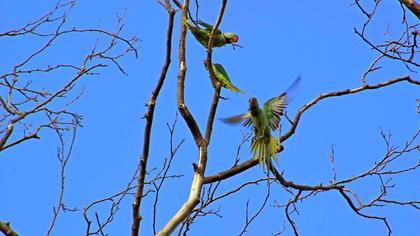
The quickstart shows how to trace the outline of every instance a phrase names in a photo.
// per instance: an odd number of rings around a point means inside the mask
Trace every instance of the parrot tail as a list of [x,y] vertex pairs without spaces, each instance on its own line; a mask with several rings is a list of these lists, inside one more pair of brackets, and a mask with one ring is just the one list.
[[246,93],[235,86],[231,84],[228,85],[226,85],[226,88],[234,92],[237,92],[243,95],[244,94]]
[[190,23],[187,19],[183,18],[182,20],[183,24],[185,24],[191,32],[195,35],[197,32],[198,34],[199,29],[198,29],[190,24]]
[[275,161],[277,161],[277,154],[280,147],[277,141],[274,137],[270,136],[269,137],[261,136],[259,137],[254,137],[251,144],[251,151],[253,154],[253,158],[258,158],[260,163],[262,164],[264,169],[266,168],[270,170],[272,165],[271,158]]
[[191,26],[187,19],[183,18],[182,20],[183,24],[185,24],[188,28],[191,27]]

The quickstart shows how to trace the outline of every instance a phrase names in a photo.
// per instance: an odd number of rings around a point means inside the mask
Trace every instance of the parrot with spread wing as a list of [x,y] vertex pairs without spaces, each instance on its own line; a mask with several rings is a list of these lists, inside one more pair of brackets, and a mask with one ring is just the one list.
[[273,171],[271,158],[276,161],[277,159],[277,154],[281,149],[280,145],[277,141],[271,134],[271,130],[275,130],[279,128],[280,116],[284,115],[284,110],[291,100],[290,94],[297,86],[301,78],[299,76],[290,86],[287,90],[278,96],[270,99],[264,103],[262,110],[259,106],[256,98],[252,97],[249,100],[249,108],[246,113],[222,119],[223,122],[233,124],[243,122],[243,125],[247,127],[252,124],[254,135],[251,142],[251,151],[253,154],[253,158],[258,158],[263,167]]
[[[244,94],[244,92],[232,84],[230,79],[227,73],[222,65],[217,63],[213,63],[215,64],[212,64],[212,67],[217,80],[221,83],[222,87],[223,87],[234,92],[237,92],[241,94]],[[204,60],[204,64],[207,71],[208,69],[208,64],[206,60]]]
[[[183,18],[183,23],[186,25],[193,35],[197,40],[200,43],[206,48],[207,48],[210,35],[213,28],[213,26],[201,21],[196,22],[200,25],[204,27],[204,29],[201,29],[194,26],[190,24],[188,20],[184,19]],[[224,33],[218,29],[217,29],[213,38],[212,47],[219,47],[223,46],[227,44],[232,44],[236,43],[239,39],[239,38],[236,34],[232,33]]]

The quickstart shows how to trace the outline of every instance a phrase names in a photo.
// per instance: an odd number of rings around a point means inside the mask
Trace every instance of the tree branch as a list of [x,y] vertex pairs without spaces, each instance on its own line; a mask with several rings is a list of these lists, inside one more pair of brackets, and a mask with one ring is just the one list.
[[213,125],[215,115],[220,97],[221,83],[217,81],[212,65],[212,47],[213,43],[214,35],[218,28],[222,20],[223,15],[226,7],[227,0],[223,0],[222,3],[217,20],[212,29],[209,39],[207,47],[207,58],[204,63],[208,65],[207,66],[211,81],[214,87],[214,93],[212,102],[208,118],[207,123],[205,138],[208,144],[209,143],[211,136]]
[[[318,102],[327,98],[347,95],[361,92],[365,90],[372,90],[377,89],[391,85],[397,83],[404,81],[418,85],[420,85],[420,81],[414,80],[407,76],[394,79],[381,83],[373,85],[365,85],[361,87],[339,91],[327,93],[322,94],[315,98],[299,109],[296,115],[288,132],[283,135],[280,140],[283,142],[292,136],[296,130],[301,117],[304,113],[308,109],[318,103]],[[244,162],[243,163],[213,175],[208,176],[204,178],[203,183],[207,184],[226,179],[230,177],[238,174],[244,171],[257,165],[259,160],[253,159]]]
[[145,176],[147,171],[147,163],[149,155],[150,141],[152,125],[153,121],[154,111],[157,98],[162,87],[171,61],[171,51],[172,37],[174,18],[175,14],[175,10],[171,8],[169,1],[167,0],[165,7],[169,15],[167,32],[166,39],[166,51],[165,60],[159,79],[155,88],[153,91],[148,104],[148,110],[145,115],[146,121],[144,133],[144,138],[143,149],[141,159],[139,165],[139,170],[138,183],[134,199],[132,205],[132,217],[133,217],[131,233],[132,236],[137,236],[139,232],[141,218],[140,211],[140,207],[143,196]]
[[[175,229],[184,219],[190,215],[194,208],[199,203],[199,199],[202,188],[204,175],[207,162],[207,149],[209,140],[205,139],[203,140],[202,135],[193,117],[186,107],[184,99],[184,86],[186,71],[185,44],[186,30],[185,23],[181,27],[179,56],[180,62],[180,68],[178,76],[178,84],[177,91],[178,109],[189,127],[199,150],[198,164],[194,166],[194,175],[189,197],[183,205],[178,211],[166,224],[157,235],[160,236],[171,234]],[[215,92],[207,123],[206,137],[210,138],[211,132],[211,128],[218,102],[220,91],[220,85],[216,87]],[[216,22],[209,39],[209,43],[211,43],[213,39],[213,35],[221,21],[227,1],[228,0],[223,0],[221,6]],[[182,19],[186,19],[188,13],[189,1],[185,0],[182,10]],[[208,55],[211,58],[211,46]]]
[[417,16],[418,19],[420,19],[420,4],[416,3],[416,1],[414,0],[398,0],[403,4],[416,16]]
[[10,226],[10,223],[5,223],[1,221],[0,222],[0,232],[1,232],[6,236],[18,236],[18,235],[15,231],[14,232]]
[[388,86],[397,83],[404,81],[418,85],[420,85],[420,81],[414,80],[407,76],[396,78],[385,82],[373,85],[364,85],[364,86],[352,89],[348,89],[341,91],[326,93],[320,95],[299,109],[288,132],[284,134],[281,138],[281,142],[283,142],[293,135],[296,129],[300,119],[303,113],[318,102],[327,98],[331,97],[335,97],[352,94],[361,92],[367,90],[373,90]]
[[[177,79],[177,99],[178,109],[190,130],[195,142],[198,148],[201,143],[203,138],[199,127],[194,118],[188,109],[187,104],[186,106],[184,97],[185,85],[185,80],[187,68],[186,63],[185,49],[186,39],[186,34],[187,28],[185,24],[181,23],[180,35],[179,46],[179,63],[180,67]],[[182,14],[181,19],[187,19],[187,16],[189,4],[189,0],[185,0],[182,9]]]
[[347,202],[353,211],[357,214],[361,216],[366,218],[382,220],[386,226],[388,230],[388,236],[390,236],[392,232],[392,231],[385,217],[370,216],[362,213],[360,211],[353,203],[349,196],[346,195],[343,189],[340,189],[339,191],[340,193]]

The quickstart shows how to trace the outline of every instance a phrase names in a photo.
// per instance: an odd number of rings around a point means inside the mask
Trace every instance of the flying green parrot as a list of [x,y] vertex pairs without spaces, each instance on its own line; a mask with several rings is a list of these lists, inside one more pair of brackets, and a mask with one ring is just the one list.
[[[227,73],[222,65],[217,63],[213,63],[212,66],[214,72],[217,80],[220,82],[221,82],[222,87],[223,87],[234,92],[237,92],[241,94],[244,94],[244,91],[241,90],[232,84],[230,79]],[[208,69],[208,65],[206,60],[204,60],[204,64],[207,71]]]
[[273,171],[271,158],[276,161],[277,159],[277,154],[281,149],[280,145],[277,141],[271,134],[271,130],[275,130],[279,128],[280,116],[284,115],[284,110],[291,100],[290,96],[290,92],[296,88],[300,80],[299,76],[290,86],[287,90],[278,96],[270,99],[264,103],[262,110],[259,106],[256,98],[252,97],[249,100],[249,108],[246,113],[222,119],[221,120],[226,123],[236,123],[243,122],[243,126],[247,127],[252,124],[254,135],[251,142],[251,151],[253,154],[253,158],[258,158],[263,167]]
[[[202,29],[195,27],[188,22],[188,20],[184,19],[183,18],[183,23],[186,25],[193,35],[197,40],[200,43],[206,48],[207,48],[210,35],[213,28],[213,26],[201,21],[196,22],[200,25],[204,27],[204,29]],[[239,38],[236,34],[232,33],[223,33],[218,29],[217,29],[213,38],[212,48],[213,47],[220,47],[225,45],[226,44],[232,44],[236,43],[239,39]]]

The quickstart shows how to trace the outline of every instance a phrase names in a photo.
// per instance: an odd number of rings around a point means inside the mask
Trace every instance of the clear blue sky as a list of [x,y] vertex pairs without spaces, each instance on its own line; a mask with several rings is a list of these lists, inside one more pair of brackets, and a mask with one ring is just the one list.
[[[358,8],[350,6],[351,1],[270,1],[258,4],[254,1],[229,1],[221,26],[221,30],[237,32],[242,47],[234,50],[230,46],[214,49],[213,60],[224,65],[234,83],[247,93],[243,96],[223,90],[221,95],[230,99],[221,102],[215,117],[219,118],[246,112],[248,98],[255,95],[261,103],[280,93],[300,74],[303,79],[293,102],[287,109],[291,117],[298,109],[321,93],[361,86],[360,77],[377,54],[373,51],[354,34],[353,27],[362,25],[364,19]],[[86,227],[82,213],[83,206],[122,190],[131,177],[139,161],[143,140],[144,120],[140,119],[146,110],[145,106],[161,70],[164,54],[167,14],[157,1],[79,1],[69,17],[68,27],[92,28],[98,26],[111,31],[115,28],[116,14],[125,15],[123,37],[137,36],[140,40],[139,59],[129,54],[121,62],[129,76],[124,76],[113,66],[100,70],[100,75],[83,79],[76,87],[77,92],[84,89],[84,96],[70,109],[83,115],[83,128],[79,128],[75,148],[66,170],[65,206],[77,207],[79,211],[60,215],[52,235],[84,235]],[[328,155],[331,145],[335,145],[337,179],[348,178],[370,168],[385,153],[385,145],[380,136],[380,128],[392,132],[394,145],[402,146],[419,127],[415,98],[419,98],[419,89],[409,83],[400,83],[386,88],[322,101],[303,115],[295,135],[284,143],[285,149],[279,156],[278,169],[284,172],[284,177],[297,183],[308,184],[328,183],[332,175]],[[59,163],[56,157],[57,138],[51,131],[42,131],[40,140],[28,141],[0,154],[0,220],[11,222],[14,229],[22,235],[45,235],[59,194]],[[322,193],[297,205],[300,215],[293,215],[301,235],[386,235],[386,229],[381,221],[364,219],[356,215],[337,192]],[[212,216],[201,218],[191,227],[190,235],[237,235],[243,227],[246,203],[249,198],[251,212],[256,212],[264,198],[267,186],[263,185],[250,187],[214,205],[215,210],[220,206],[221,218]],[[187,139],[175,158],[172,174],[184,173],[182,178],[167,181],[162,191],[157,224],[159,228],[176,212],[188,195],[193,173],[191,163],[196,162],[197,152],[191,134],[180,116],[174,140]],[[152,134],[149,168],[160,167],[169,150],[166,122],[172,123],[177,110],[176,99],[177,51],[178,47],[180,12],[177,12],[174,32],[172,64],[157,104]],[[187,55],[186,102],[201,128],[204,129],[212,94],[212,88],[202,63],[207,51],[188,34],[187,43]],[[242,127],[226,125],[216,120],[209,150],[207,175],[229,168],[233,162],[237,146],[241,140]],[[85,36],[78,35],[62,39],[30,66],[38,67],[61,62],[78,63],[96,41],[96,35]],[[269,205],[249,228],[247,235],[271,235],[286,225],[285,235],[293,235],[285,217],[283,208],[273,208],[274,201],[285,203],[290,196],[281,186],[273,183]],[[55,1],[28,2],[18,1],[0,1],[0,33],[19,26],[43,14],[54,6]],[[409,207],[390,206],[374,210],[368,209],[365,213],[387,216],[395,235],[413,235],[418,232],[419,212]],[[383,2],[378,10],[378,15],[368,32],[377,43],[383,41],[388,28],[394,38],[401,29],[401,10],[397,0]],[[38,41],[24,39],[0,38],[1,65],[0,74],[12,71],[13,65],[40,46]],[[420,199],[419,170],[393,179],[398,188],[391,189],[387,196],[403,201]],[[104,230],[111,235],[128,235],[131,228],[131,195],[122,202],[113,222]],[[409,72],[402,63],[385,60],[382,69],[368,77],[368,83],[375,83],[406,75],[419,79],[418,74]],[[380,191],[375,178],[369,178],[347,186],[359,193],[362,200],[368,201]],[[256,167],[224,182],[220,190],[227,190],[248,181],[264,177],[263,169]],[[143,221],[141,225],[142,235],[151,235],[152,197],[147,197],[142,206]],[[214,22],[220,5],[200,1],[199,17],[205,21]],[[395,168],[418,162],[418,153],[412,153],[396,164]],[[66,80],[66,74],[48,77],[33,78],[46,84]],[[248,144],[241,152],[241,160],[250,159]],[[108,204],[93,209],[101,215],[107,214]],[[410,22],[416,19],[408,14]]]

